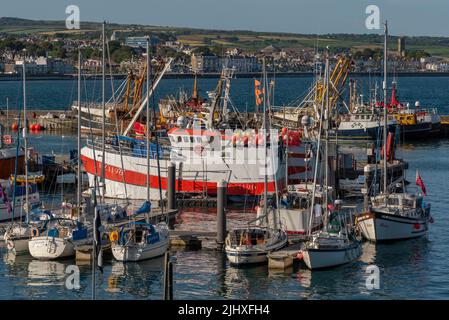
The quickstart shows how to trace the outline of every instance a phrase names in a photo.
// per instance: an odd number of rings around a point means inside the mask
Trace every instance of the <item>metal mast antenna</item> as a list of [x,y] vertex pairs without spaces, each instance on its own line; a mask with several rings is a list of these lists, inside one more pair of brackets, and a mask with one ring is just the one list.
[[78,108],[77,141],[77,147],[78,145],[77,156],[78,161],[77,168],[77,177],[78,181],[77,188],[77,205],[78,221],[81,221],[81,206],[82,198],[81,200],[82,188],[81,162],[80,158],[81,156],[81,51],[79,48],[78,53],[78,93],[77,91],[78,97]]
[[386,145],[387,135],[387,61],[388,57],[387,56],[387,48],[388,26],[387,21],[385,21],[385,25],[384,48],[384,75],[383,86],[384,102],[383,115],[384,119],[383,142],[384,147],[383,150],[383,159],[384,157],[383,166],[383,193],[387,193],[387,149]]
[[[28,223],[29,219],[29,199],[28,176],[28,154],[27,139],[27,135],[28,125],[27,120],[26,97],[26,67],[25,60],[23,60],[23,70],[22,68],[23,76],[23,102],[24,122],[23,135],[24,143],[25,157],[24,155],[25,163],[25,208],[24,206],[26,216],[26,220]],[[13,206],[15,205],[14,203]]]
[[147,79],[146,84],[147,88],[146,89],[146,132],[147,154],[146,152],[147,160],[147,201],[150,202],[150,146],[150,111],[149,94],[150,86],[149,82],[150,74],[149,69],[150,71],[150,60],[149,43],[150,39],[148,35],[146,40],[147,64],[146,71],[146,75]]
[[102,159],[101,172],[102,194],[102,199],[104,203],[105,195],[105,164],[105,128],[106,117],[105,94],[105,41],[106,43],[105,34],[105,26],[106,22],[104,21],[102,25]]

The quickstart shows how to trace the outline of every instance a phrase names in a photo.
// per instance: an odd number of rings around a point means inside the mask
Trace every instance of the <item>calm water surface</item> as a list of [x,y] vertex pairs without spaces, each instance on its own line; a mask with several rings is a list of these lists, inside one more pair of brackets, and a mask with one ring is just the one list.
[[[394,244],[376,245],[364,243],[362,256],[357,262],[327,271],[310,272],[301,264],[285,272],[271,272],[264,266],[237,269],[230,267],[223,254],[211,249],[192,251],[171,251],[174,267],[174,299],[431,299],[449,299],[449,277],[447,269],[449,262],[449,221],[446,214],[449,203],[449,140],[436,140],[401,144],[396,154],[409,162],[408,178],[412,190],[416,168],[419,169],[428,191],[426,201],[432,204],[432,212],[435,222],[431,225],[428,237]],[[47,262],[38,261],[26,256],[16,257],[7,254],[6,248],[0,246],[0,299],[90,299],[92,275],[90,265],[79,265],[81,276],[81,290],[67,290],[64,285],[66,277],[65,270],[68,265],[75,264],[74,260]],[[163,258],[143,262],[124,264],[106,259],[103,275],[97,274],[97,297],[101,299],[162,299],[162,274]],[[399,78],[401,100],[413,102],[418,99],[425,105],[437,106],[441,113],[449,113],[449,78],[410,78]],[[67,107],[73,98],[74,88],[71,81],[29,81],[30,106],[44,109]],[[66,153],[77,146],[74,136],[55,136],[39,134],[31,137],[29,142],[41,153]],[[305,91],[310,82],[310,78],[281,78],[276,80],[278,104],[290,102]],[[215,230],[215,213],[211,212],[184,212],[178,219],[179,229]],[[244,107],[245,100],[252,104],[252,79],[236,79],[233,88],[234,103]],[[365,284],[365,268],[373,263],[380,268],[380,290],[367,290]],[[169,79],[162,81],[159,94],[162,95],[182,87],[190,89],[192,81],[187,79]],[[0,106],[7,95],[12,102],[15,93],[19,97],[16,82],[0,82]],[[230,213],[231,226],[252,218],[256,214],[249,212],[244,214]],[[214,79],[200,79],[199,84],[203,90],[212,90],[216,84]],[[361,78],[367,83],[371,79]]]

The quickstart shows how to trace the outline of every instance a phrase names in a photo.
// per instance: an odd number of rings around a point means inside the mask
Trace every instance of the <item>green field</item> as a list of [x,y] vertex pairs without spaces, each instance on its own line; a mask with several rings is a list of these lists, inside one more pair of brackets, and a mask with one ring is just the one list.
[[[193,47],[214,46],[228,48],[236,47],[248,50],[259,50],[270,45],[282,48],[318,47],[322,49],[327,46],[334,51],[350,50],[353,52],[362,50],[366,48],[380,48],[383,42],[382,35],[364,34],[328,34],[324,35],[258,32],[239,30],[230,31],[222,30],[208,30],[188,28],[134,25],[107,24],[107,34],[117,31],[126,35],[145,35],[150,33],[158,35],[172,35],[180,42]],[[87,22],[81,23],[81,30],[67,31],[63,21],[38,21],[15,18],[0,18],[0,33],[12,35],[33,34],[69,36],[76,37],[87,37],[97,36],[101,29],[101,23],[95,22]],[[430,54],[449,58],[449,37],[405,37],[406,46],[407,50],[423,50]],[[396,51],[397,37],[391,35],[389,48]]]

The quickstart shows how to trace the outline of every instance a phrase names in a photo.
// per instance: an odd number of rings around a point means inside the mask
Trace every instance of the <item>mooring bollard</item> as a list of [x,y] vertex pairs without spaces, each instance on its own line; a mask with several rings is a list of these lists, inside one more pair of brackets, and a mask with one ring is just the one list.
[[167,199],[168,203],[167,204],[168,210],[175,210],[176,208],[176,192],[175,188],[176,174],[176,168],[174,163],[170,163],[168,167],[168,172],[167,193]]
[[216,240],[218,248],[222,250],[225,242],[226,232],[226,191],[227,185],[226,181],[222,180],[217,183],[217,238]]

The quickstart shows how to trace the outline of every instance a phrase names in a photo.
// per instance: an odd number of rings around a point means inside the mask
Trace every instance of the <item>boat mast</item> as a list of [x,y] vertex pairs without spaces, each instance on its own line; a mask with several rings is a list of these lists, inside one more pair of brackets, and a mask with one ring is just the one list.
[[81,153],[81,101],[80,103],[81,97],[81,51],[79,48],[78,53],[78,98],[78,110],[77,143],[78,148],[77,153],[78,151],[77,158],[78,162],[77,173],[77,178],[78,182],[77,189],[77,197],[78,217],[78,221],[81,221],[81,197],[82,187],[81,164],[81,159],[80,161]]
[[268,199],[267,184],[268,183],[267,174],[267,131],[266,133],[267,128],[266,105],[266,73],[265,58],[263,58],[263,84],[264,88],[263,93],[263,129],[264,139],[263,137],[264,143],[264,169],[265,167],[264,174],[264,214],[266,215],[267,227],[268,225],[268,218],[267,211],[268,207],[267,204]]
[[105,191],[105,126],[106,118],[105,95],[105,41],[106,43],[105,36],[105,26],[106,22],[103,20],[102,29],[102,159],[101,172],[102,194],[102,199],[104,203]]
[[150,128],[150,112],[149,97],[150,83],[149,85],[150,74],[149,70],[150,66],[149,40],[149,36],[147,37],[146,46],[147,59],[146,74],[147,79],[146,84],[147,87],[146,90],[146,142],[147,146],[146,150],[147,164],[147,201],[150,202],[150,133],[151,135]]
[[325,93],[326,97],[326,106],[324,111],[325,129],[325,163],[324,161],[325,167],[325,182],[324,195],[325,203],[324,201],[325,206],[324,211],[325,212],[324,219],[324,223],[323,223],[325,230],[327,229],[328,213],[328,197],[329,175],[329,165],[328,161],[329,157],[328,151],[329,147],[329,137],[328,133],[329,129],[329,119],[330,115],[329,104],[329,54],[327,50],[326,55],[325,75],[326,91]]
[[[123,133],[123,136],[127,136],[130,131],[133,127],[134,124],[137,120],[141,114],[146,105],[146,96],[144,100],[145,101],[142,101],[138,109],[131,120],[127,127]],[[148,95],[148,100],[150,96],[151,97],[155,89],[165,73],[168,69],[170,67],[171,63],[173,60],[173,58],[169,58],[168,62],[165,65],[163,69],[159,74],[155,81],[153,81],[150,91]]]
[[388,26],[387,21],[385,21],[385,25],[384,48],[384,75],[383,86],[384,102],[383,115],[384,119],[383,138],[383,146],[384,144],[383,153],[383,159],[384,157],[383,166],[383,192],[387,194],[387,148],[386,144],[387,138],[387,58],[388,60],[387,53],[387,48]]
[[[28,160],[27,133],[28,125],[27,121],[26,100],[26,67],[25,60],[23,60],[22,70],[23,74],[23,102],[24,122],[23,135],[24,143],[25,155],[24,153],[25,169],[25,208],[24,206],[26,216],[26,220],[28,223],[29,219],[29,201],[28,178]],[[15,203],[13,203],[14,207]]]

